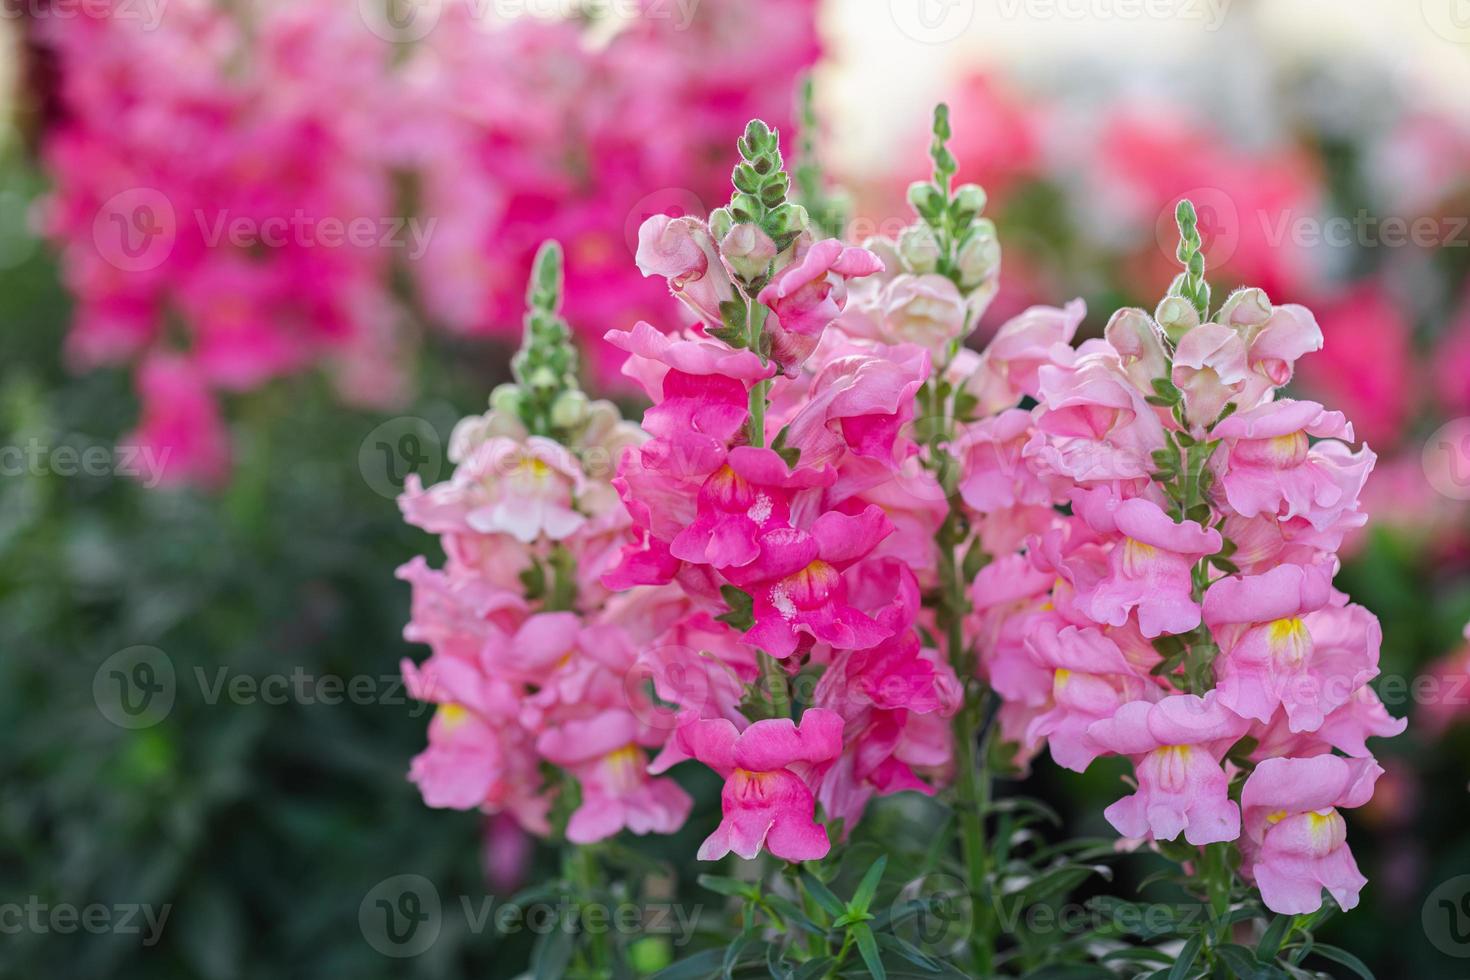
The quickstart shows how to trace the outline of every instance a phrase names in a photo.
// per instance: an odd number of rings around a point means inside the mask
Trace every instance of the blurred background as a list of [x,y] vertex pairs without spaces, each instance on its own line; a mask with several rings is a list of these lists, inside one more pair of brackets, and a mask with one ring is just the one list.
[[[1170,279],[1174,203],[1188,195],[1200,211],[1216,293],[1245,282],[1317,312],[1328,347],[1302,363],[1296,392],[1345,410],[1381,459],[1365,493],[1372,522],[1351,546],[1339,584],[1384,621],[1381,698],[1410,731],[1380,748],[1387,772],[1370,807],[1349,815],[1354,850],[1372,885],[1331,933],[1386,977],[1470,977],[1470,655],[1461,636],[1470,611],[1470,11],[1464,0],[591,0],[6,0],[0,20],[0,845],[0,976],[245,977],[337,976],[496,977],[522,972],[533,936],[502,936],[453,914],[420,956],[385,957],[358,917],[384,880],[407,873],[431,880],[447,905],[506,894],[549,873],[554,858],[493,817],[425,808],[404,776],[429,718],[397,684],[409,592],[392,571],[432,542],[401,523],[393,499],[408,472],[442,479],[449,429],[507,377],[532,250],[546,236],[567,246],[568,315],[584,342],[587,388],[636,408],[600,335],[641,318],[672,330],[681,314],[632,264],[637,225],[651,213],[698,213],[724,202],[735,135],[756,114],[780,127],[794,156],[797,81],[814,69],[819,131],[808,131],[833,182],[849,191],[851,238],[894,231],[907,221],[904,187],[923,175],[931,104],[951,103],[962,178],[986,185],[1004,249],[1003,287],[980,334],[1032,303],[1085,298],[1093,332],[1118,305],[1153,306]],[[1105,834],[1100,809],[1118,795],[1115,771],[1063,774],[1041,759],[1024,788],[1057,806],[1072,831]],[[674,841],[637,841],[627,859],[674,863],[672,888],[692,887],[686,862],[718,804],[705,785],[691,825]]]

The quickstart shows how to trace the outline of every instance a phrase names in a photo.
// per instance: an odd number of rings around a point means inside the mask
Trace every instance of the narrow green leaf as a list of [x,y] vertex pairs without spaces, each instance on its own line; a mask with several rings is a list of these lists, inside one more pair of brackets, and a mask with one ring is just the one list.
[[845,906],[827,886],[808,871],[802,871],[802,882],[813,899],[826,911],[835,918],[845,913]]
[[847,907],[851,911],[867,913],[886,867],[887,855],[881,855],[866,872]]
[[1374,976],[1367,966],[1359,959],[1347,951],[1335,946],[1318,943],[1312,947],[1312,954],[1331,960],[1352,970],[1360,977],[1366,980],[1374,980]]
[[704,888],[729,897],[750,898],[757,894],[756,886],[751,883],[727,877],[707,874],[700,874],[697,879],[698,883]]
[[1197,933],[1187,941],[1167,975],[1168,980],[1183,980],[1189,973],[1199,955],[1203,945],[1203,933]]
[[882,961],[874,934],[866,923],[858,923],[851,928],[851,933],[855,937],[859,952],[872,977],[876,980],[886,980],[887,972]]

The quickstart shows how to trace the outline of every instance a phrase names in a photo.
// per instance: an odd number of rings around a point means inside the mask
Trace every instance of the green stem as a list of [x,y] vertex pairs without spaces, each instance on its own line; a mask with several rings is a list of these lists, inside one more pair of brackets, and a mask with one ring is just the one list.
[[930,465],[949,500],[949,512],[939,530],[940,622],[946,632],[946,643],[951,664],[964,687],[965,699],[953,722],[957,771],[957,815],[968,891],[971,897],[974,926],[970,939],[972,964],[977,976],[986,977],[994,974],[994,927],[992,916],[989,857],[985,818],[990,800],[990,780],[984,757],[987,691],[976,676],[976,666],[964,642],[963,621],[970,605],[958,552],[965,536],[964,518],[955,489],[958,468],[945,447],[953,435],[952,405],[947,404],[931,381],[929,393],[930,414],[939,423],[930,434]]
[[777,659],[764,651],[756,651],[763,684],[766,688],[774,717],[791,717],[791,706],[788,688],[788,680],[785,670]]
[[[752,386],[749,397],[750,427],[750,442],[753,447],[765,447],[765,413],[770,382],[763,379]],[[749,348],[760,355],[763,327],[768,308],[752,299],[748,299]],[[762,362],[766,360],[762,353]]]
[[[572,874],[577,883],[584,907],[582,914],[585,919],[585,907],[593,896],[602,889],[601,870],[597,862],[594,848],[586,846],[574,846],[569,857]],[[586,933],[590,950],[592,975],[599,978],[612,976],[612,954],[608,934],[604,931]]]

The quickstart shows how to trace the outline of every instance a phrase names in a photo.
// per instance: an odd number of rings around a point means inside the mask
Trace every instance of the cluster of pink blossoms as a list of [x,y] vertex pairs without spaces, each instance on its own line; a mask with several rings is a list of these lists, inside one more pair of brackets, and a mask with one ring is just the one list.
[[[78,366],[135,365],[143,423],[129,440],[151,448],[165,464],[166,482],[220,483],[229,473],[229,442],[218,398],[322,365],[350,402],[378,406],[402,399],[413,311],[454,332],[511,335],[517,319],[516,303],[536,246],[549,235],[568,243],[573,325],[588,338],[640,316],[665,323],[674,305],[639,277],[631,262],[637,223],[654,210],[697,213],[725,176],[716,149],[753,114],[789,119],[796,77],[818,58],[814,0],[710,1],[688,9],[653,2],[608,39],[580,20],[488,20],[490,6],[456,0],[417,14],[437,18],[424,36],[399,38],[373,5],[316,0],[232,5],[183,0],[160,12],[157,24],[106,3],[82,16],[36,18],[30,30],[56,70],[55,113],[44,136],[44,163],[55,187],[42,209],[42,228],[59,246],[66,283],[78,301],[68,352]],[[411,280],[419,312],[393,288]],[[777,38],[754,28],[767,20],[784,25]]]
[[[722,819],[698,855],[820,860],[832,848],[828,822],[850,830],[875,795],[937,791],[972,757],[983,677],[1004,700],[998,724],[1027,758],[1047,744],[1059,765],[1081,771],[1102,755],[1131,759],[1138,790],[1106,811],[1125,837],[1203,845],[1239,840],[1244,872],[1277,912],[1315,910],[1324,888],[1349,908],[1363,883],[1346,846],[1340,809],[1364,804],[1380,771],[1364,742],[1400,731],[1367,684],[1378,673],[1378,622],[1331,586],[1342,534],[1363,522],[1356,500],[1374,460],[1339,413],[1276,394],[1322,337],[1306,309],[1271,305],[1259,289],[1237,291],[1211,319],[1192,211],[1180,210],[1186,267],[1155,315],[1124,309],[1100,339],[1072,345],[1084,309],[1035,307],[1003,325],[983,353],[962,345],[996,291],[1000,255],[978,186],[952,188],[947,115],[936,114],[935,178],[909,192],[920,219],[896,238],[855,246],[815,236],[803,209],[789,202],[775,134],[756,122],[744,132],[732,203],[706,218],[653,216],[640,228],[637,264],[698,317],[692,330],[667,335],[644,323],[606,334],[653,403],[608,474],[564,462],[587,444],[528,435],[496,411],[455,436],[458,471],[448,483],[404,496],[409,520],[445,536],[446,570],[411,564],[416,610],[409,636],[435,646],[426,667],[405,666],[417,692],[445,704],[412,771],[430,803],[510,812],[537,832],[563,786],[539,775],[545,761],[575,776],[583,804],[569,815],[569,840],[674,829],[690,805],[664,772],[691,759],[723,777]],[[573,420],[586,404],[567,394]]]
[[1105,816],[1125,837],[1201,845],[1238,840],[1245,873],[1275,912],[1304,913],[1319,908],[1324,887],[1344,909],[1352,907],[1364,882],[1347,847],[1340,809],[1365,804],[1380,770],[1365,739],[1402,732],[1367,684],[1378,672],[1381,632],[1375,617],[1332,587],[1342,535],[1364,522],[1356,501],[1375,458],[1367,448],[1352,451],[1353,429],[1343,416],[1312,402],[1276,397],[1298,358],[1322,347],[1321,333],[1306,308],[1272,305],[1257,288],[1237,291],[1205,322],[1187,289],[1167,297],[1154,317],[1138,309],[1117,312],[1100,340],[1046,347],[1019,471],[1055,492],[1051,500],[1070,512],[1028,543],[1025,555],[1001,559],[979,574],[972,596],[990,637],[983,655],[991,682],[1004,699],[1002,726],[1029,754],[1046,742],[1057,764],[1082,772],[1099,756],[1126,756],[1133,764],[1137,791],[1108,808]]

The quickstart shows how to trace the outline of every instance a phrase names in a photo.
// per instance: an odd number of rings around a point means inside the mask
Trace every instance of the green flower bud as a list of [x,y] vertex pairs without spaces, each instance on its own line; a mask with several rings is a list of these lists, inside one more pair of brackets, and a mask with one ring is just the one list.
[[956,267],[961,288],[967,291],[975,289],[995,279],[998,275],[1001,261],[1001,249],[993,223],[985,219],[974,224],[960,248],[956,257]]
[[1177,343],[1190,330],[1200,325],[1200,317],[1197,309],[1191,300],[1179,295],[1168,295],[1161,302],[1155,311],[1155,319],[1172,342]]
[[489,406],[495,413],[509,415],[518,415],[524,396],[520,387],[512,383],[506,383],[497,386],[491,393],[489,400]]
[[567,390],[558,395],[551,408],[550,418],[553,425],[562,429],[572,429],[580,425],[587,417],[589,400],[585,394],[579,390]]
[[897,244],[898,254],[906,270],[919,275],[933,272],[937,267],[939,259],[939,244],[932,230],[926,224],[915,224],[906,228],[900,233]]

